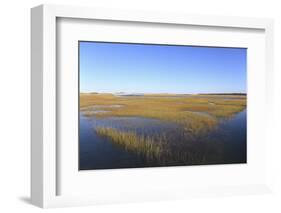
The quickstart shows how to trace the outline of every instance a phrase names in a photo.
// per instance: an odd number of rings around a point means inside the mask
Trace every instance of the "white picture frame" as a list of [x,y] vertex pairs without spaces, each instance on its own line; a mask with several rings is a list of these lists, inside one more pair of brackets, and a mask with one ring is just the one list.
[[[151,23],[165,25],[170,25],[213,27],[220,27],[228,30],[241,29],[260,30],[264,31],[265,51],[265,64],[264,71],[267,77],[263,80],[265,84],[264,92],[266,96],[265,108],[269,113],[265,115],[264,122],[268,130],[270,128],[272,116],[271,112],[273,100],[272,92],[273,88],[273,21],[270,19],[266,19],[231,17],[223,17],[166,13],[161,13],[137,11],[129,11],[106,9],[102,9],[67,6],[42,5],[31,9],[31,54],[32,60],[31,65],[31,80],[32,84],[31,93],[32,100],[31,107],[31,127],[32,131],[31,138],[31,199],[32,203],[43,208],[108,203],[150,200],[159,200],[183,198],[188,197],[242,194],[248,194],[270,192],[270,161],[266,161],[265,170],[263,170],[265,178],[258,183],[250,184],[243,184],[233,181],[231,185],[219,185],[207,187],[200,187],[198,184],[188,190],[184,187],[178,188],[171,185],[165,189],[141,194],[132,191],[116,192],[109,192],[98,195],[66,195],[62,194],[58,195],[59,175],[61,168],[58,164],[59,157],[57,141],[57,90],[59,82],[57,79],[57,31],[57,22],[58,18],[73,19],[102,20],[138,23]],[[269,136],[264,133],[264,146],[270,146]],[[165,174],[165,168],[163,168],[160,175]],[[123,192],[123,197],[118,194]]]

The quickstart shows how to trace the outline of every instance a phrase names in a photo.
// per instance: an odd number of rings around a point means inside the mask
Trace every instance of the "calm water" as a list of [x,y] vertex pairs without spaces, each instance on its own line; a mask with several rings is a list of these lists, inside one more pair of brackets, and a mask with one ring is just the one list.
[[[176,144],[180,141],[184,144],[186,139],[183,137],[179,126],[175,124],[163,122],[155,119],[136,117],[115,117],[99,119],[92,117],[86,117],[80,112],[80,133],[79,152],[80,170],[99,169],[124,168],[144,167],[153,166],[159,166],[157,163],[149,162],[136,154],[128,152],[114,144],[109,139],[100,136],[95,133],[94,129],[98,127],[109,127],[124,131],[134,131],[138,134],[146,135],[163,134],[167,135],[169,140]],[[205,155],[207,160],[207,164],[236,163],[246,163],[246,109],[230,119],[225,119],[221,120],[217,128],[210,133],[201,138],[198,138],[194,146],[196,146],[195,151]],[[188,164],[179,162],[172,162],[166,166],[187,165],[192,165],[192,163]],[[209,143],[205,143],[207,139]]]

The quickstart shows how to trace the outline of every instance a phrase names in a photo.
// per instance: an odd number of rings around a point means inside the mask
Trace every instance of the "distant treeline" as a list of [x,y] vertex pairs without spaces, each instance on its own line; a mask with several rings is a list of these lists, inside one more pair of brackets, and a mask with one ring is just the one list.
[[245,96],[248,94],[244,93],[201,93],[198,95],[234,95]]
[[[120,96],[144,96],[146,94],[158,94],[175,95],[192,95],[194,94],[185,93],[187,94],[182,94],[170,93],[172,94],[166,93],[168,94],[164,93],[130,93],[132,94],[128,93],[122,93],[124,92],[115,93],[107,93],[91,92],[87,93],[81,92],[83,95],[83,93],[86,94],[114,94]],[[229,95],[236,96],[234,95],[239,96],[245,96],[248,94],[244,93],[199,93],[195,95]]]

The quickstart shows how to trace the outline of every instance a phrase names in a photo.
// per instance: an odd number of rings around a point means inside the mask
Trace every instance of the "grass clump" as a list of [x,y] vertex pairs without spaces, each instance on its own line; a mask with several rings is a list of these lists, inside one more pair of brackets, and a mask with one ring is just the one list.
[[[101,127],[95,129],[96,133],[101,136],[109,139],[114,144],[119,146],[129,152],[134,153],[140,156],[147,162],[152,162],[158,165],[175,165],[184,164],[189,165],[202,164],[208,161],[209,162],[216,161],[220,154],[216,154],[220,150],[217,150],[213,143],[206,142],[202,143],[195,140],[193,141],[186,141],[179,144],[175,143],[171,144],[165,135],[150,136],[140,135],[136,134],[136,132],[130,131],[127,132],[118,130],[113,128],[105,128]],[[209,151],[202,151],[203,146],[205,149],[209,149]],[[210,156],[210,153],[215,153],[214,156]]]
[[163,157],[165,150],[161,140],[156,143],[154,142],[152,137],[146,136],[139,136],[134,132],[122,132],[112,128],[96,128],[95,130],[98,135],[103,136],[108,138],[116,144],[120,146],[126,150],[127,151],[134,152],[138,154],[151,161],[156,160],[161,161],[159,160]]

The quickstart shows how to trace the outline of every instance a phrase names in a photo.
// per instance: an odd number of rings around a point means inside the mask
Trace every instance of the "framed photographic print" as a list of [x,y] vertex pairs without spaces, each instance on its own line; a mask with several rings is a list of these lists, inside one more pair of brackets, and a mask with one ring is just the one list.
[[79,41],[79,83],[80,87],[79,100],[79,170],[128,168],[220,164],[237,163],[246,163],[247,132],[246,119],[247,98],[246,93],[246,48],[188,46],[180,45],[170,45]]
[[270,192],[270,168],[266,150],[270,143],[269,135],[272,101],[273,55],[272,20],[264,19],[205,16],[194,16],[183,14],[165,14],[150,12],[107,10],[74,7],[43,5],[32,9],[32,149],[32,178],[31,197],[34,204],[43,207],[82,205],[101,203],[132,202],[147,200],[157,200],[174,199],[187,197],[259,193]]

